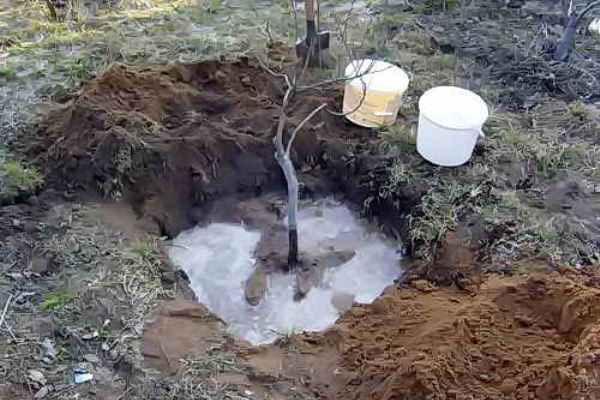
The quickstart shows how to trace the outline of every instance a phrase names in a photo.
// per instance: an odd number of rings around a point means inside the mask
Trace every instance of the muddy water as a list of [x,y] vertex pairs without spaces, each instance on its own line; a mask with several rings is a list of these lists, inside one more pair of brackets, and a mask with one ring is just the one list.
[[394,245],[387,241],[356,218],[346,206],[330,201],[324,201],[301,209],[299,215],[300,248],[307,254],[318,255],[333,251],[355,251],[354,257],[342,265],[325,270],[320,284],[312,289],[302,301],[294,301],[295,275],[277,272],[270,275],[267,294],[258,306],[249,306],[244,297],[244,284],[254,270],[255,262],[253,255],[261,236],[260,232],[247,230],[244,226],[220,223],[191,229],[180,234],[173,242],[170,253],[173,262],[184,270],[190,278],[192,288],[200,301],[228,324],[231,333],[254,344],[270,343],[282,335],[304,331],[321,331],[333,325],[342,312],[334,299],[346,298],[361,303],[371,303],[402,273],[399,253]]

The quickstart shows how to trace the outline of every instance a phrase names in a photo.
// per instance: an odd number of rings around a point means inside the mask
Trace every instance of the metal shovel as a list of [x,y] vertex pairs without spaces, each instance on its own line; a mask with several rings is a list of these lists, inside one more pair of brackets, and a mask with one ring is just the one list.
[[305,60],[309,56],[309,63],[312,64],[319,61],[319,54],[320,52],[329,48],[330,36],[329,31],[324,31],[318,32],[315,20],[315,4],[317,0],[305,0],[306,18],[306,38],[299,41],[296,45],[296,54],[300,59]]

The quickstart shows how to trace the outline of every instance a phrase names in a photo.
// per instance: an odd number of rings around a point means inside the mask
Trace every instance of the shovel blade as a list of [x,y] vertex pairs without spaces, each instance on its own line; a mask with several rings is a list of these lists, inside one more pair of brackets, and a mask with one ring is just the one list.
[[322,32],[318,32],[317,35],[309,40],[306,38],[297,42],[296,47],[296,53],[299,58],[305,59],[311,49],[311,44],[313,48],[313,55],[317,55],[321,51],[329,49],[330,39],[330,31],[324,31]]

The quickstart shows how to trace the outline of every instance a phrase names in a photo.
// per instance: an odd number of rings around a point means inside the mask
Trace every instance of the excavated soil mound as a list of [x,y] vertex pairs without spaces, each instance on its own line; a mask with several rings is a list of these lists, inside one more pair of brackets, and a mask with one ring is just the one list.
[[[233,194],[253,196],[265,191],[284,187],[282,175],[274,158],[272,140],[283,95],[283,81],[245,60],[230,63],[212,62],[184,65],[157,66],[144,68],[115,65],[98,78],[87,83],[76,96],[52,112],[41,125],[38,132],[39,144],[32,152],[40,154],[58,181],[86,189],[97,189],[106,196],[128,198],[140,215],[159,227],[161,234],[173,235],[196,221],[190,216],[196,207],[223,196]],[[368,186],[372,180],[368,173],[378,167],[376,162],[371,162],[363,145],[376,139],[371,131],[354,126],[340,117],[322,111],[305,126],[295,142],[293,158],[302,177],[305,192],[345,191],[359,202],[379,188]],[[315,108],[325,101],[335,110],[342,90],[332,90],[327,97],[305,93],[296,97],[288,109],[289,128],[296,126]],[[326,177],[335,178],[336,184],[331,188]],[[356,161],[361,153],[363,161]]]
[[[304,338],[304,346],[331,348],[331,337],[338,337],[335,344],[341,354],[335,373],[317,389],[327,397],[350,399],[434,399],[438,400],[461,399],[583,399],[588,400],[600,398],[600,290],[592,286],[598,280],[579,275],[552,273],[527,277],[504,278],[495,276],[486,281],[476,296],[448,288],[435,288],[425,281],[415,281],[411,288],[395,288],[371,305],[355,307],[344,316],[333,331],[318,338]],[[333,390],[328,383],[344,378]]]

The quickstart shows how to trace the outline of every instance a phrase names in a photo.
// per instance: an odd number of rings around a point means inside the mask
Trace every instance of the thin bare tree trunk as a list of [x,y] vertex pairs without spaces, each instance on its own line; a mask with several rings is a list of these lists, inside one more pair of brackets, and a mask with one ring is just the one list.
[[576,15],[572,15],[568,18],[568,22],[563,35],[555,50],[553,57],[557,61],[568,61],[571,53],[575,45],[575,41],[578,23],[578,19]]
[[297,219],[299,192],[299,185],[295,169],[291,160],[288,154],[277,151],[276,154],[276,158],[284,174],[287,183],[288,201],[288,235],[289,239],[288,260],[288,268],[294,268],[298,263],[298,240]]
[[567,23],[566,24],[564,33],[555,50],[553,56],[554,60],[565,62],[569,60],[571,54],[575,47],[575,41],[578,27],[588,13],[594,9],[600,6],[600,0],[592,1],[578,14],[573,10],[573,0],[569,1],[563,1],[562,5],[563,7],[563,12],[566,12]]

